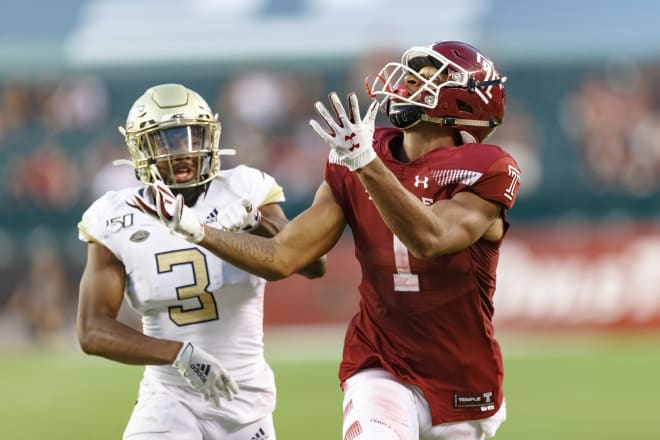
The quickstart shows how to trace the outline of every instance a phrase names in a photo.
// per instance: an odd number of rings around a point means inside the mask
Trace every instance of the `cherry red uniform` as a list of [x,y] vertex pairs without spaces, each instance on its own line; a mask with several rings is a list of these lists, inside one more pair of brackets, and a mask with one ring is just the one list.
[[[348,326],[339,376],[341,383],[358,371],[368,368],[384,368],[404,382],[416,385],[422,390],[431,410],[433,424],[486,418],[494,414],[502,403],[503,368],[500,347],[494,336],[492,320],[497,261],[501,242],[491,242],[481,239],[463,251],[426,260],[413,257],[387,227],[357,176],[334,159],[332,153],[326,165],[325,177],[343,211],[354,237],[357,258],[363,273],[359,289],[361,297],[359,310]],[[501,204],[506,209],[513,207],[519,184],[519,170],[513,158],[496,145],[468,144],[438,148],[409,163],[404,163],[395,159],[389,147],[400,148],[402,136],[400,129],[379,127],[375,131],[374,150],[406,189],[428,205],[463,191],[470,191],[484,199]],[[505,230],[509,226],[504,216]]]

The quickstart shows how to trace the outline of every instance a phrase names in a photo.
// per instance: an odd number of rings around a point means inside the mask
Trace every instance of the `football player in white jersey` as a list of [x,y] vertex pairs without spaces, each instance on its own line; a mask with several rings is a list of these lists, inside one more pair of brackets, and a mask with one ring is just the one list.
[[[263,309],[265,280],[232,266],[205,249],[163,227],[160,222],[136,207],[154,200],[152,190],[182,195],[186,205],[210,227],[268,236],[275,235],[288,221],[279,203],[285,200],[283,190],[272,177],[259,170],[242,165],[228,170],[220,170],[220,156],[234,151],[219,149],[220,121],[199,94],[179,84],[161,84],[148,89],[132,106],[124,128],[120,126],[141,185],[104,194],[88,208],[79,224],[79,238],[88,243],[87,262],[80,284],[77,329],[79,343],[84,352],[128,364],[145,365],[137,402],[124,433],[124,439],[223,439],[227,440],[276,439],[272,415],[275,406],[276,390],[272,371],[263,357]],[[142,332],[116,318],[124,296],[131,308],[141,316]],[[310,279],[325,274],[325,256],[298,272]]]

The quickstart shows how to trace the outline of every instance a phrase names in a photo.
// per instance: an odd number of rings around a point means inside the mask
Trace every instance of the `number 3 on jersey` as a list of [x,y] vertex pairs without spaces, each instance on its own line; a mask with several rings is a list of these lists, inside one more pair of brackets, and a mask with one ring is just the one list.
[[205,256],[199,249],[193,248],[160,254],[156,255],[158,273],[172,272],[173,267],[177,265],[188,265],[192,268],[194,284],[176,287],[177,297],[182,300],[194,298],[198,299],[199,307],[185,310],[182,306],[169,306],[170,319],[176,324],[180,326],[210,321],[218,319],[217,306],[213,294],[207,290],[209,284],[209,274]]
[[396,272],[393,276],[394,280],[394,290],[398,292],[420,292],[418,275],[411,273],[411,270],[408,250],[396,235],[393,235],[393,247]]

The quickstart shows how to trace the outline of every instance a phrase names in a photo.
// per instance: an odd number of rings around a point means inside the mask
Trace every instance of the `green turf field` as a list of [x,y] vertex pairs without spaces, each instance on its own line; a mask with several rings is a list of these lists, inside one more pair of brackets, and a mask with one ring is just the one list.
[[[505,353],[506,374],[505,385],[509,417],[498,433],[497,439],[527,440],[618,439],[660,439],[660,337],[649,336],[585,337],[568,335],[564,337],[506,338],[501,340]],[[74,352],[31,351],[0,352],[0,417],[3,440],[56,440],[89,439],[94,440],[119,439],[135,398],[141,368],[122,365]],[[279,440],[301,439],[340,440],[341,395],[336,382],[337,352],[319,356],[319,351],[305,359],[305,350],[301,349],[291,356],[278,347],[268,351],[277,378],[279,399],[275,417]]]

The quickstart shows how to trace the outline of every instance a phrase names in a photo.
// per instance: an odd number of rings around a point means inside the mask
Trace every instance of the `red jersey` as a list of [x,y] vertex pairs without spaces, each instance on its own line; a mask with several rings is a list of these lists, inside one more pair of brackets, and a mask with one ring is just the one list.
[[[493,300],[500,243],[480,239],[465,250],[433,259],[421,260],[414,257],[388,228],[355,173],[333,160],[331,156],[326,165],[325,178],[342,209],[353,234],[356,254],[362,273],[359,310],[347,328],[339,377],[342,382],[360,370],[373,367],[383,368],[405,382],[416,385],[422,390],[431,410],[433,424],[484,418],[493,415],[502,403],[503,366],[501,352],[493,331]],[[428,205],[462,191],[470,191],[483,198],[501,204],[506,210],[513,206],[518,191],[520,173],[517,164],[510,155],[495,145],[475,144],[438,148],[409,163],[402,163],[394,158],[389,146],[392,141],[401,143],[402,134],[399,129],[378,127],[375,132],[373,149],[406,189]],[[504,217],[506,231],[509,225]]]

